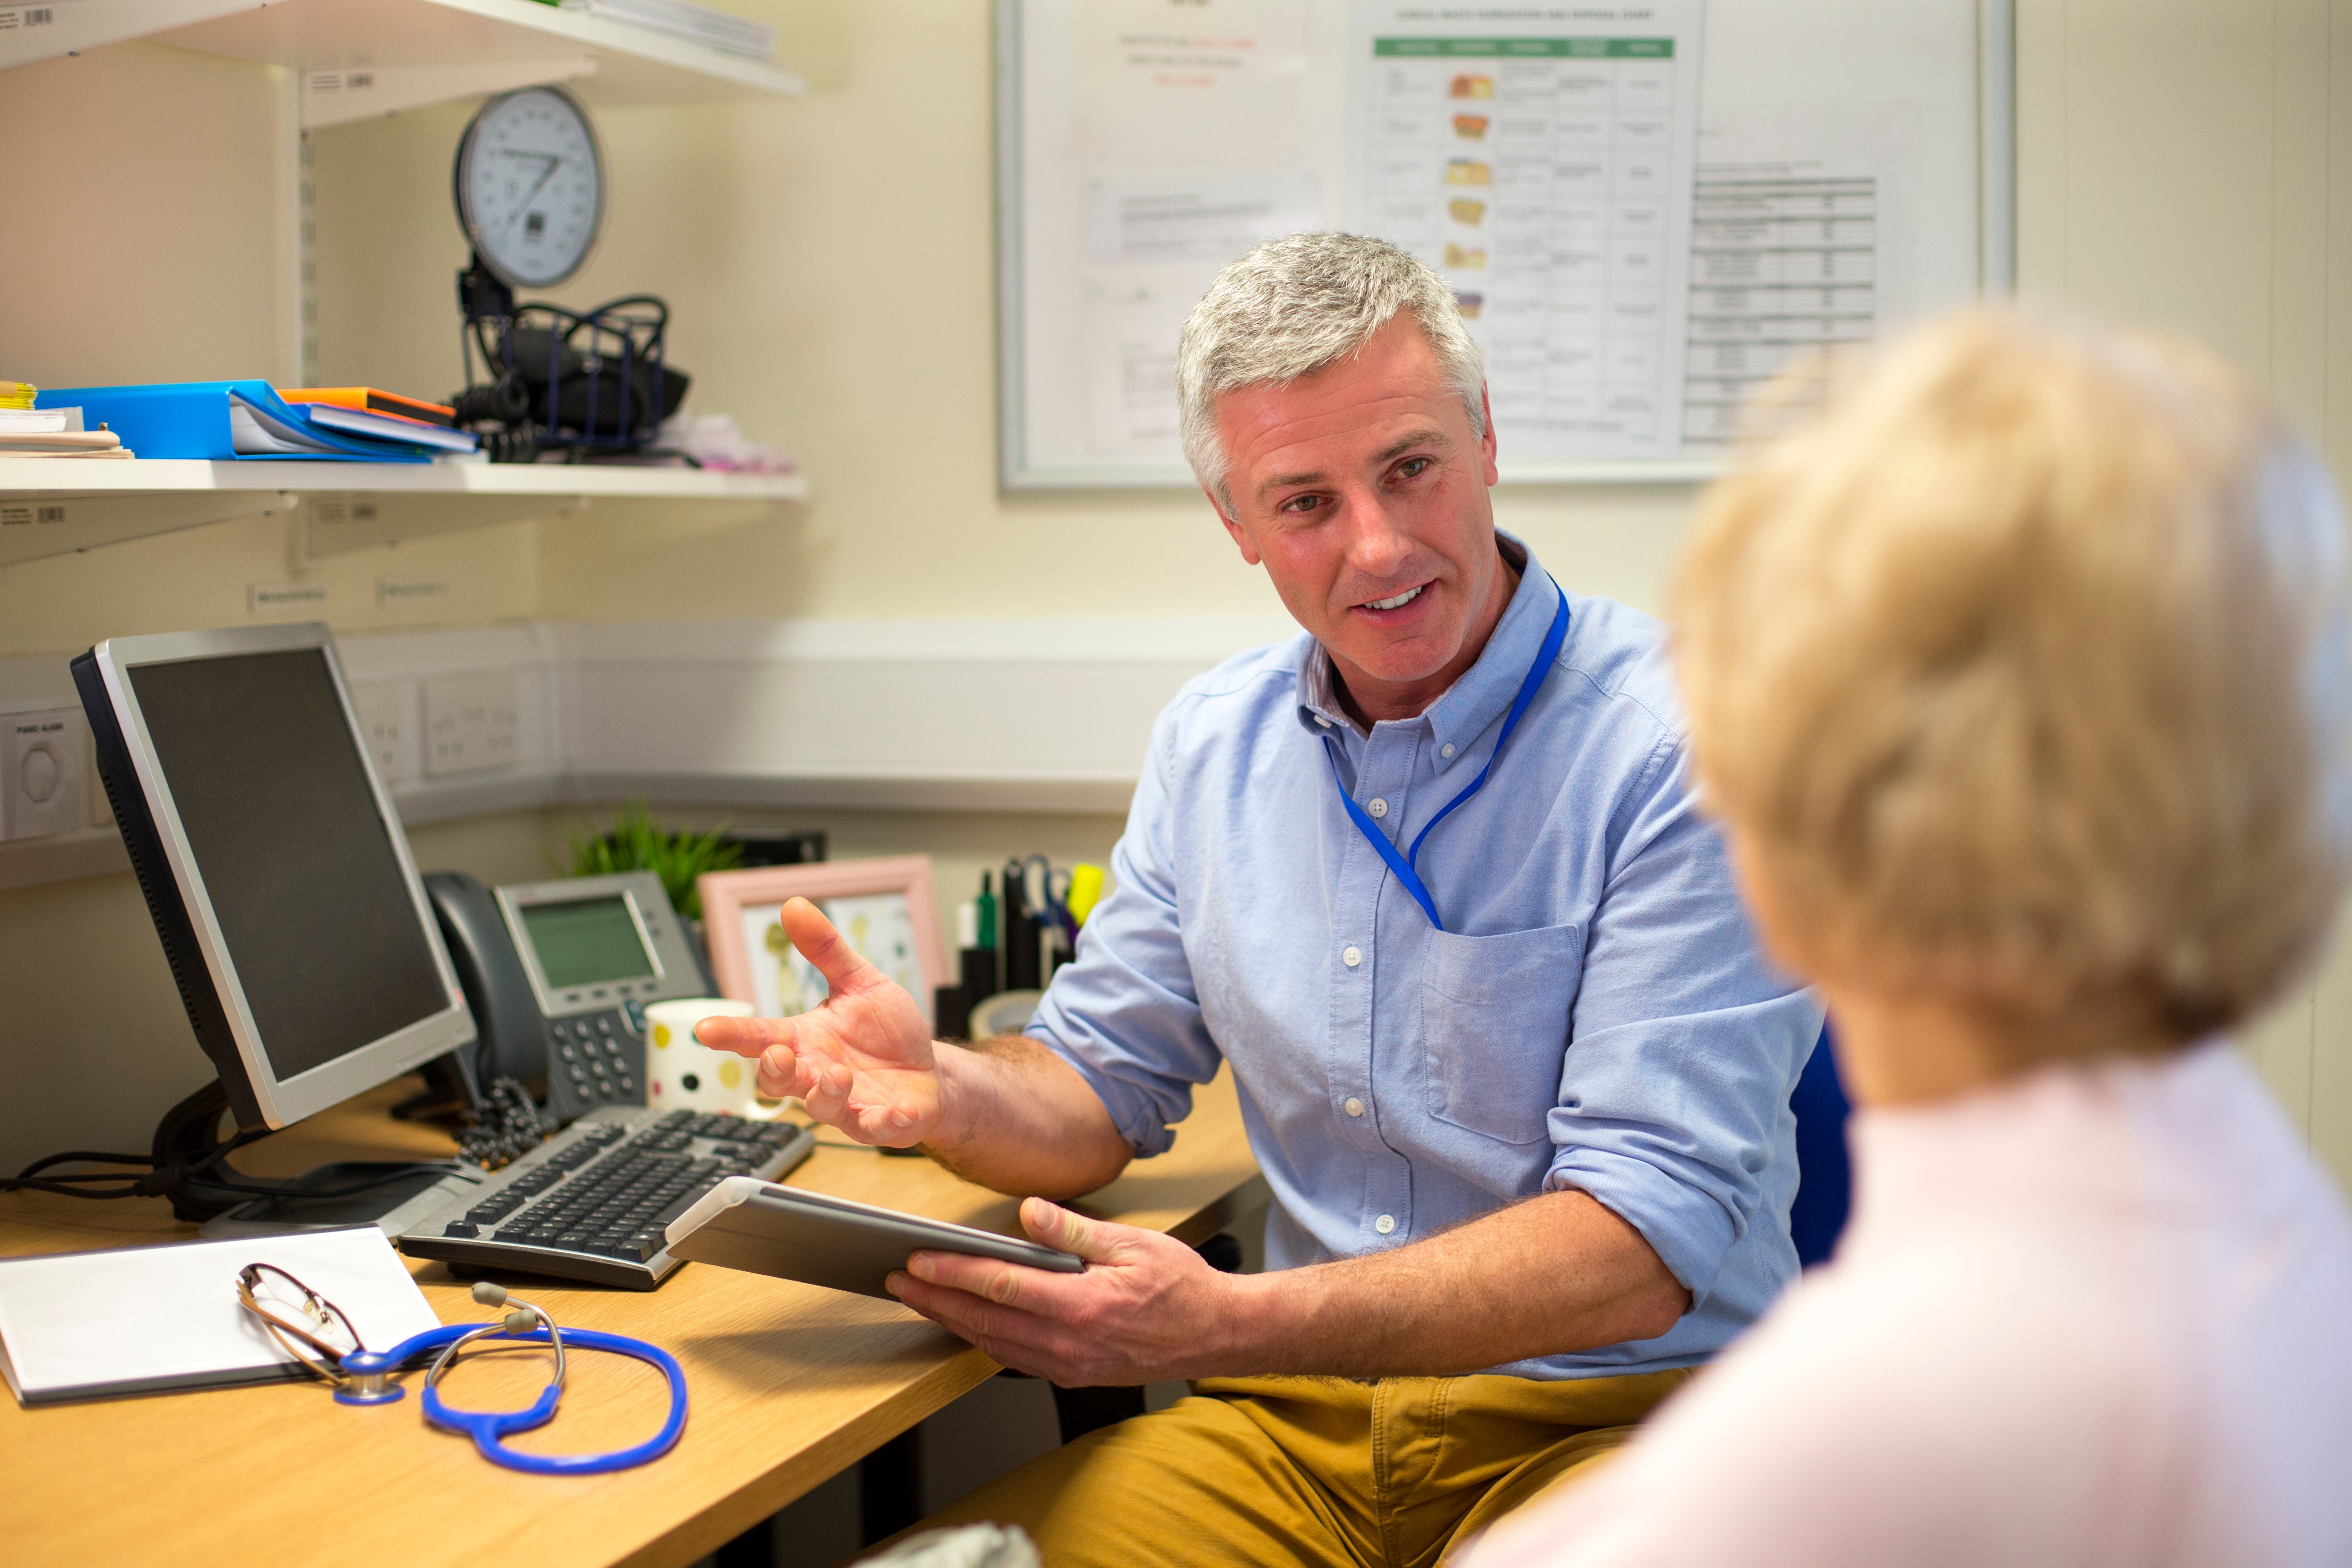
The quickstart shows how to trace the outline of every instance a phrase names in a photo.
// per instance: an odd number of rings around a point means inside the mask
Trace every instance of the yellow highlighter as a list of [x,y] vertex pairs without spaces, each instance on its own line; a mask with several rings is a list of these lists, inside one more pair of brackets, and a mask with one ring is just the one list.
[[1106,873],[1102,867],[1087,863],[1078,863],[1072,868],[1070,885],[1065,904],[1073,921],[1083,927],[1092,909],[1100,901]]

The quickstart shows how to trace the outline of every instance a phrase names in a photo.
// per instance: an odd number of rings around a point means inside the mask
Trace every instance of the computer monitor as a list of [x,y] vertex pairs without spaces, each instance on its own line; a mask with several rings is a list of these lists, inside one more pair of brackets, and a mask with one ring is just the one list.
[[284,1127],[475,1041],[477,1032],[394,807],[363,743],[327,626],[314,624],[107,639],[72,661],[104,785],[198,1042],[217,1068],[227,1108],[246,1132]]

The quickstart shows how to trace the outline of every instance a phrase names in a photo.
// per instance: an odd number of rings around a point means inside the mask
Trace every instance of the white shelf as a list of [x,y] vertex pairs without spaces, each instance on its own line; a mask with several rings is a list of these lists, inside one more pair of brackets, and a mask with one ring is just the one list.
[[[0,16],[17,24],[0,32],[0,69],[134,38],[291,68],[301,74],[303,124],[318,126],[540,82],[564,80],[592,104],[605,106],[680,103],[798,95],[805,86],[793,73],[645,27],[520,0],[0,0]],[[47,12],[42,25],[24,26],[26,13]]]
[[805,500],[809,486],[803,475],[743,475],[678,468],[471,463],[392,464],[158,459],[108,461],[0,458],[0,566],[241,517],[280,514],[300,519],[310,552],[324,554],[530,517],[567,514],[598,500],[778,503]]

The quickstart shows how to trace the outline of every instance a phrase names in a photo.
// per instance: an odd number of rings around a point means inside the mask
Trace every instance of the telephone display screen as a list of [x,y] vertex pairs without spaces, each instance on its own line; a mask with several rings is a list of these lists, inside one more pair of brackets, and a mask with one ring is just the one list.
[[657,973],[625,898],[615,896],[565,902],[530,904],[520,909],[521,923],[533,948],[547,986],[554,992],[588,984],[652,977]]

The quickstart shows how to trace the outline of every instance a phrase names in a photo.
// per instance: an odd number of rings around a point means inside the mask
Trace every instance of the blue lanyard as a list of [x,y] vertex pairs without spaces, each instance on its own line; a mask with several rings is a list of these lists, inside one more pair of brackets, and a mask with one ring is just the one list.
[[1494,751],[1475,779],[1433,817],[1413,840],[1408,852],[1401,854],[1340,781],[1337,742],[1329,734],[1323,737],[1335,784],[1343,805],[1353,822],[1439,931],[1445,930],[1431,893],[1415,868],[1418,854],[1432,829],[1484,787],[1511,735],[1554,663],[1563,645],[1570,616],[1565,595],[1554,583],[1558,604],[1549,629],[1507,714]]

